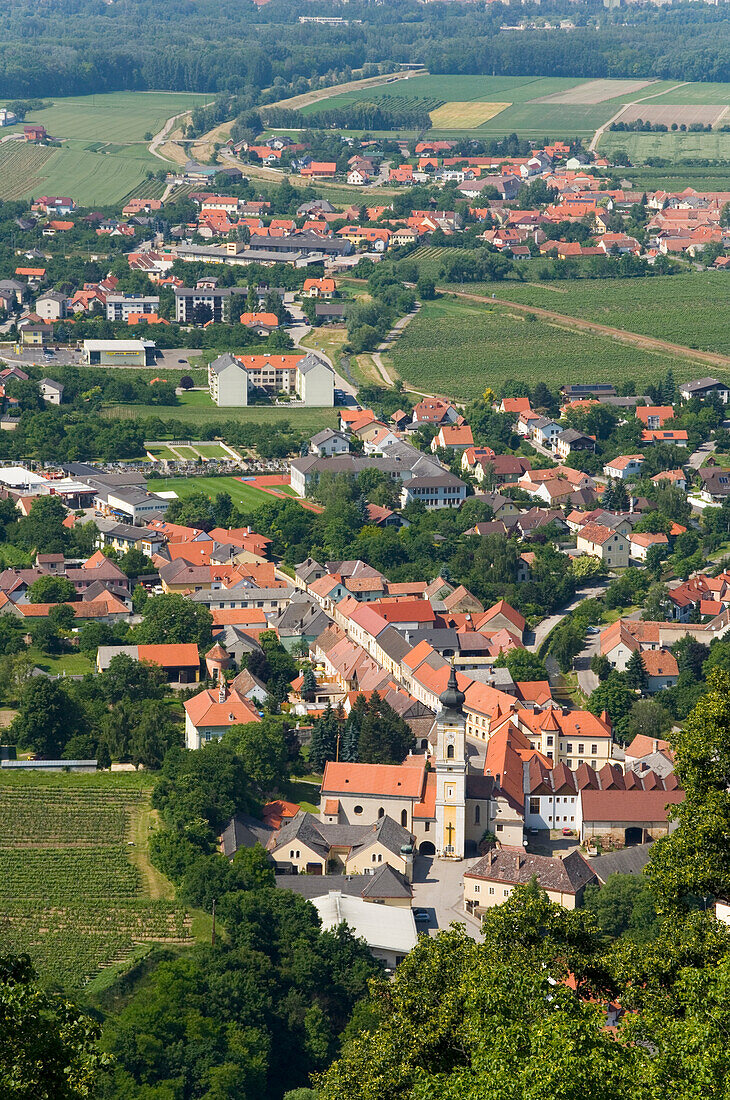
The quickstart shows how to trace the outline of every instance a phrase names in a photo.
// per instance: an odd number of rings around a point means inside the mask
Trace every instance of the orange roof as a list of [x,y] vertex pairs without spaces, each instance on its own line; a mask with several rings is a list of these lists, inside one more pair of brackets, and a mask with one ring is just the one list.
[[272,327],[278,327],[279,320],[276,314],[272,312],[245,312],[240,315],[240,323],[243,325],[251,325],[260,324]]
[[46,268],[38,268],[18,267],[15,271],[15,275],[22,275],[28,277],[42,278],[46,272]]
[[658,417],[660,420],[660,426],[664,424],[666,420],[673,418],[674,414],[673,406],[636,406],[636,416],[647,426],[650,417]]
[[264,823],[277,830],[285,819],[292,819],[300,811],[301,807],[297,804],[281,800],[275,800],[264,805],[262,812]]
[[199,665],[200,661],[197,644],[191,643],[182,643],[180,644],[163,644],[137,645],[138,659],[156,664],[163,668],[195,667]]
[[678,664],[676,658],[667,650],[661,649],[659,650],[647,650],[641,653],[644,666],[649,676],[679,676]]
[[239,625],[247,632],[249,627],[259,629],[269,629],[264,611],[257,608],[237,609],[227,608],[210,609],[214,626]]
[[425,764],[421,768],[403,765],[356,764],[328,761],[326,765],[321,787],[321,794],[345,794],[350,793],[366,795],[400,796],[421,799],[424,791],[426,773]]
[[414,818],[425,819],[434,819],[436,815],[436,792],[437,784],[435,772],[428,772],[426,779],[426,787],[421,800],[413,808],[413,814]]
[[235,690],[227,690],[225,700],[220,702],[218,689],[207,689],[184,703],[185,710],[194,726],[228,727],[238,723],[246,723],[260,720],[256,706]]

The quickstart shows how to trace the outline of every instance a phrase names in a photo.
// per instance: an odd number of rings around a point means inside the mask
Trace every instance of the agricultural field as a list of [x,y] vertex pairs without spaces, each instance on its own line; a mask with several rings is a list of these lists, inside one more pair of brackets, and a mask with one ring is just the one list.
[[[24,121],[44,125],[49,134],[63,143],[61,148],[27,147],[27,152],[12,154],[16,142],[6,142],[0,145],[0,199],[29,197],[42,191],[70,195],[81,205],[108,205],[117,203],[134,191],[148,197],[160,197],[159,181],[145,181],[145,172],[165,169],[165,162],[149,153],[145,133],[157,134],[168,118],[209,100],[211,96],[183,93],[118,92],[109,94],[54,99],[52,107],[29,113]],[[20,126],[8,129],[9,133],[22,130]]]
[[[598,151],[603,154],[619,149],[627,152],[632,164],[642,164],[649,157],[664,156],[671,163],[681,159],[706,159],[730,162],[730,132],[716,131],[697,133],[675,131],[654,133],[607,131],[600,138]],[[666,178],[666,169],[658,169],[662,179]],[[631,169],[627,173],[633,182],[635,174]],[[713,169],[698,168],[701,174]],[[680,171],[691,170],[683,167]]]
[[[392,106],[415,107],[432,112],[432,137],[477,136],[487,138],[502,136],[514,130],[523,138],[548,136],[552,138],[588,137],[617,114],[623,104],[682,105],[713,108],[717,111],[730,102],[730,85],[678,84],[674,81],[620,80],[589,80],[549,77],[521,77],[421,75],[389,85],[353,90],[302,107],[305,114],[316,114],[317,110],[342,107],[358,101],[370,101]],[[482,114],[478,105],[508,105],[496,113]]]
[[[458,253],[453,249],[420,248],[407,258],[418,263],[419,272],[433,278],[443,286],[456,290],[538,307],[698,349],[730,356],[730,332],[726,318],[730,288],[723,273],[711,271],[633,279],[601,280],[582,279],[551,282],[506,280],[490,283],[447,285],[439,275],[445,258]],[[543,261],[537,260],[524,265],[527,280],[536,279],[530,269],[542,266]]]
[[181,499],[201,491],[211,498],[221,492],[229,493],[235,505],[247,509],[254,509],[272,500],[272,495],[234,477],[192,477],[186,478],[153,479],[146,484],[150,492],[175,492]]
[[527,314],[510,311],[509,307],[443,299],[426,303],[391,348],[390,358],[395,369],[403,380],[418,389],[463,401],[477,398],[488,385],[497,390],[508,377],[533,385],[538,378],[554,388],[586,378],[596,381],[613,381],[618,377],[631,377],[639,387],[645,382],[656,380],[671,366],[678,378],[685,367],[672,357],[646,352],[617,343],[609,338],[569,330]]
[[0,143],[0,198],[7,200],[19,199],[28,194],[39,193],[42,187],[44,165],[55,155],[56,150],[50,148],[37,146],[18,141]]
[[0,933],[7,948],[17,952],[27,951],[48,982],[70,992],[81,990],[106,967],[122,967],[152,943],[192,944],[190,917],[172,902],[172,886],[148,864],[147,843],[156,820],[150,805],[151,782],[145,774],[37,774],[5,772],[0,780]]
[[616,121],[628,123],[636,121],[640,119],[655,124],[661,124],[671,127],[673,123],[678,126],[696,124],[713,126],[718,124],[727,111],[727,107],[722,105],[682,105],[656,104],[647,102],[643,104],[639,103],[627,106]]

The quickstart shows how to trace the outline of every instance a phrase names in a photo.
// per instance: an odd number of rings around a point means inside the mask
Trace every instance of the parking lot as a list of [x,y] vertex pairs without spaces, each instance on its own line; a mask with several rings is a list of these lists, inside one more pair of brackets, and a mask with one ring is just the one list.
[[428,856],[416,856],[414,863],[413,892],[413,910],[422,909],[428,911],[429,921],[417,921],[418,931],[434,936],[440,931],[446,929],[454,922],[465,923],[469,935],[477,941],[482,939],[479,922],[463,910],[463,877],[466,870],[477,862],[476,858],[459,861],[441,860]]

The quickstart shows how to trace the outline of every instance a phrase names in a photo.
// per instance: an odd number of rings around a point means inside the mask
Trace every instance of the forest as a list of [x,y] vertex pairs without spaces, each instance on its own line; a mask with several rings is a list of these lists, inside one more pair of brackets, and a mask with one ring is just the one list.
[[[21,0],[7,11],[0,51],[0,96],[15,98],[69,95],[129,89],[244,93],[248,102],[270,102],[307,90],[311,82],[326,84],[348,79],[353,68],[396,68],[402,62],[422,62],[434,73],[571,76],[576,77],[653,77],[691,81],[730,81],[730,58],[726,48],[730,19],[723,7],[682,3],[669,8],[638,4],[607,11],[597,2],[557,0],[542,5],[526,4],[518,12],[500,3],[424,5],[408,0],[382,5],[325,1],[317,14],[347,17],[348,26],[299,25],[299,15],[310,9],[299,0],[274,0],[260,8],[248,0],[223,0],[213,8],[201,0],[172,0],[163,7],[148,0],[123,0],[106,6],[95,0],[62,0],[41,10],[32,0]],[[518,34],[502,31],[501,26],[556,16],[567,15],[576,26],[567,34],[530,28]]]

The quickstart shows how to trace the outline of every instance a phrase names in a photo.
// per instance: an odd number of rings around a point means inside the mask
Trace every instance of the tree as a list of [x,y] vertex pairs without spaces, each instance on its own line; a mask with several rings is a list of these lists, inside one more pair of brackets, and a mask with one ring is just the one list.
[[665,622],[670,614],[670,603],[667,589],[665,585],[657,583],[650,586],[642,613],[642,620],[652,622]]
[[159,779],[153,794],[153,806],[159,809],[168,828],[209,839],[219,835],[234,813],[250,808],[252,804],[247,775],[242,761],[231,746],[223,742],[211,741],[195,752],[175,747],[166,754]]
[[309,665],[304,671],[301,689],[301,694],[302,698],[308,701],[313,701],[316,695],[317,685],[313,669]]
[[70,545],[71,537],[70,530],[62,525],[67,513],[58,496],[38,496],[33,503],[29,515],[19,521],[13,531],[14,541],[26,549],[44,553],[64,553]]
[[506,654],[501,651],[494,664],[498,667],[507,667],[514,681],[547,681],[548,675],[544,663],[538,655],[526,649],[511,649]]
[[655,938],[659,931],[659,923],[648,883],[643,876],[628,874],[611,874],[602,887],[590,886],[586,888],[584,903],[587,911],[595,916],[596,922],[601,931],[612,938],[626,936],[637,943],[643,943]]
[[201,647],[210,645],[212,617],[207,607],[197,604],[180,594],[174,594],[154,596],[147,600],[142,608],[143,621],[135,627],[133,633],[134,641],[141,644],[194,643]]
[[638,735],[643,735],[653,739],[663,739],[673,724],[672,716],[660,702],[654,699],[638,699],[633,705],[629,714],[627,726],[627,736],[632,738]]
[[613,671],[590,695],[587,708],[595,715],[600,716],[603,711],[607,712],[613,726],[614,736],[621,742],[625,741],[628,715],[631,708],[636,699],[635,693],[628,687],[622,674]]
[[132,609],[135,614],[141,614],[144,607],[149,597],[147,590],[139,583],[134,588],[132,594]]
[[279,789],[288,777],[289,764],[287,743],[284,734],[284,719],[277,716],[266,716],[259,722],[253,722],[231,726],[226,738],[234,747],[250,780],[259,794],[263,796]]
[[648,677],[646,669],[640,649],[636,649],[632,654],[627,664],[625,671],[625,681],[627,686],[632,689],[641,691],[645,691],[648,684]]
[[58,994],[45,991],[36,982],[36,975],[27,955],[0,957],[0,1018],[2,1025],[0,1043],[0,1091],[7,1100],[84,1100],[96,1095],[96,1086],[100,1071],[109,1061],[99,1048],[100,1026]]
[[75,588],[72,582],[65,577],[52,575],[45,575],[40,577],[29,586],[28,593],[30,602],[35,604],[44,603],[61,603],[73,600],[76,594]]
[[67,603],[58,603],[50,608],[48,617],[51,624],[58,630],[70,631],[74,627],[77,620],[72,606]]
[[600,681],[605,680],[611,672],[611,666],[610,662],[606,656],[599,653],[594,653],[590,662],[590,670],[596,675]]
[[161,699],[165,691],[166,679],[164,670],[158,665],[151,662],[139,661],[125,653],[117,653],[111,660],[108,667],[99,678],[98,686],[104,698],[112,704],[127,701],[135,703],[151,699]]
[[600,560],[592,556],[585,554],[573,559],[571,566],[571,571],[577,583],[582,583],[590,579],[594,579],[604,575],[606,571],[605,567]]
[[10,727],[11,737],[21,750],[35,752],[41,757],[52,759],[60,757],[68,740],[81,730],[82,721],[79,709],[61,684],[44,676],[40,676],[30,680],[25,687],[18,712]]
[[[362,716],[359,721],[358,758],[361,763],[401,764],[415,745],[413,734],[409,726],[387,703],[382,700],[377,692],[373,692],[362,712]],[[359,712],[352,708],[350,716],[352,721],[358,722]]]
[[130,548],[122,557],[119,564],[121,568],[128,577],[135,578],[141,575],[155,573],[156,571],[152,561],[144,554],[136,548]]
[[[321,718],[315,720],[313,726],[309,749],[309,762],[316,771],[323,771],[325,764],[328,760],[335,760],[337,756],[338,742],[340,735],[340,729],[336,714],[328,702],[324,713]],[[356,733],[359,737],[359,726]]]

